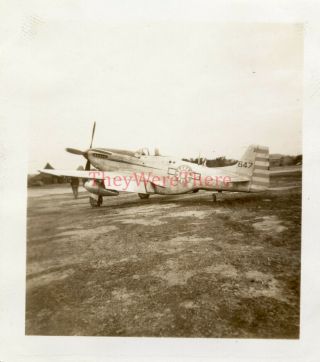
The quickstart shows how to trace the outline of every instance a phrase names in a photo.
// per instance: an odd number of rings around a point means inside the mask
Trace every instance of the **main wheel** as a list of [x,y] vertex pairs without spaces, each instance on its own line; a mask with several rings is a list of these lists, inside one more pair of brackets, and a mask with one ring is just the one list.
[[100,204],[99,199],[97,201],[95,198],[91,197],[89,197],[90,204],[92,208],[99,207],[100,207],[100,206],[102,202]]
[[216,194],[212,194],[212,198],[214,203],[217,201],[217,197]]
[[148,194],[144,194],[138,193],[138,195],[140,198],[141,199],[147,199],[151,196]]

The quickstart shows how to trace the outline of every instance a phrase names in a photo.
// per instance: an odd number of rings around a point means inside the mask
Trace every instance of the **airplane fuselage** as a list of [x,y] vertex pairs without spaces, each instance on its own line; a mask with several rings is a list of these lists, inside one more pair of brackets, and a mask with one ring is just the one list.
[[[150,193],[169,194],[180,194],[201,189],[209,191],[248,191],[248,183],[238,184],[232,184],[230,174],[232,167],[209,168],[205,166],[182,160],[171,156],[154,155],[146,154],[149,152],[134,152],[122,150],[96,148],[88,151],[88,158],[91,164],[97,169],[101,171],[116,172],[125,172],[133,174],[142,173],[147,177],[150,175],[156,175],[160,177],[159,184],[154,186]],[[164,182],[171,187],[162,187]]]
[[[157,149],[152,156],[147,148],[143,148],[135,152],[126,150],[106,148],[92,148],[96,123],[94,123],[89,149],[84,151],[72,148],[66,148],[67,152],[85,157],[87,161],[84,170],[40,170],[40,172],[58,176],[75,177],[84,179],[84,186],[90,193],[89,201],[92,207],[96,207],[102,204],[104,196],[116,196],[121,192],[137,193],[141,199],[147,199],[151,194],[176,195],[201,190],[213,191],[252,192],[259,192],[267,190],[269,185],[269,147],[257,145],[250,145],[236,165],[216,168],[209,168],[204,165],[197,164],[174,157],[161,155]],[[215,193],[212,200],[216,198]]]

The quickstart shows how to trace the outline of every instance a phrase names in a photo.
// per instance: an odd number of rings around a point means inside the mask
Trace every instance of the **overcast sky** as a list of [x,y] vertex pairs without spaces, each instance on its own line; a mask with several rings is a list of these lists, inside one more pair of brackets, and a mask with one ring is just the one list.
[[254,143],[269,146],[272,153],[297,154],[301,152],[302,108],[303,33],[301,24],[231,24],[174,22],[168,23],[134,23],[112,24],[107,22],[77,21],[58,19],[45,20],[35,17],[27,24],[32,56],[30,67],[32,79],[30,94],[31,113],[30,122],[29,171],[34,171],[49,162],[56,168],[74,168],[86,162],[82,157],[65,153],[65,147],[72,147],[84,150],[89,146],[93,121],[97,122],[94,146],[115,148],[136,149],[146,146],[152,150],[157,146],[161,153],[186,157],[200,155],[209,158],[225,155],[229,157],[239,158],[247,145]]

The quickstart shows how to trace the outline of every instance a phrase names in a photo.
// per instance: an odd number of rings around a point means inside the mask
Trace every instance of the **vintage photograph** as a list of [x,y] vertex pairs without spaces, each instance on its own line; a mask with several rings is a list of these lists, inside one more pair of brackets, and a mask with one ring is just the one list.
[[26,37],[33,37],[30,45],[36,72],[30,98],[28,173],[25,335],[32,336],[202,337],[221,338],[298,339],[300,334],[302,151],[303,25],[299,23],[126,22],[72,21],[56,18],[45,20],[35,15],[24,25]]

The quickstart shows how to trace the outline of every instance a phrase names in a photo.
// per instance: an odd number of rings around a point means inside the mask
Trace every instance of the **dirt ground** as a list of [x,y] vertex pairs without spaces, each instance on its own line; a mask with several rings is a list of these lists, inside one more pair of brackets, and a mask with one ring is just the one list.
[[70,188],[63,185],[29,189],[28,205],[26,319],[26,335],[138,336],[268,338],[299,338],[300,255],[301,241],[301,172],[290,174],[278,174],[271,179],[273,190],[259,194],[221,194],[216,204],[212,203],[210,193],[202,192],[175,197],[151,196],[149,200],[140,200],[135,193],[106,198],[101,208],[91,209],[86,192],[81,192],[78,200],[73,199]]

